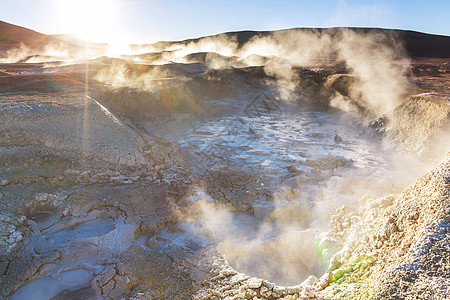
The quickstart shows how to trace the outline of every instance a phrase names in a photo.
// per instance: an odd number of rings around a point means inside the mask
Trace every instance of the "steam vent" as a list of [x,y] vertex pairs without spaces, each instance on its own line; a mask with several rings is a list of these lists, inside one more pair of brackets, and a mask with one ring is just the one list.
[[403,30],[364,28],[303,28],[273,31],[238,31],[187,40],[113,48],[106,44],[85,42],[66,36],[51,36],[0,21],[0,299],[306,299],[449,299],[450,287],[450,37]]

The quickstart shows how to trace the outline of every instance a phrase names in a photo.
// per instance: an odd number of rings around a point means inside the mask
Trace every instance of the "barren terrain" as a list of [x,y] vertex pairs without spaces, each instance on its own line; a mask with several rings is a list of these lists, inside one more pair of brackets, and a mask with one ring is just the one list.
[[444,299],[450,292],[449,232],[450,50],[450,38],[397,30],[335,28],[331,29],[299,29],[271,32],[238,32],[178,42],[162,42],[152,45],[132,45],[116,54],[106,45],[78,45],[61,37],[52,37],[0,22],[0,276],[0,297],[8,299],[357,299],[415,298]]

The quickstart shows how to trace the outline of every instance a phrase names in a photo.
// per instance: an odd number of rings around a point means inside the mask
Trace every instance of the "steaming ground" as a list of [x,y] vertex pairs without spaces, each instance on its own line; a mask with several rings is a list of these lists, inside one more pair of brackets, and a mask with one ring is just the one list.
[[[264,278],[281,285],[295,285],[303,281],[310,275],[320,276],[328,266],[313,251],[314,240],[319,241],[321,233],[328,229],[329,216],[338,207],[344,204],[353,205],[362,194],[380,195],[398,192],[415,177],[398,179],[398,174],[391,166],[391,161],[397,159],[385,153],[377,140],[373,139],[373,132],[364,128],[359,119],[343,115],[337,112],[331,113],[297,109],[294,114],[290,106],[275,111],[263,112],[254,117],[239,112],[213,120],[176,120],[155,128],[152,123],[146,126],[152,135],[162,136],[171,141],[177,141],[181,151],[191,171],[198,176],[198,186],[190,201],[205,201],[201,208],[199,225],[213,235],[231,266],[249,275]],[[227,99],[227,105],[235,101],[237,106],[242,99]]]
[[421,294],[439,298],[448,292],[447,232],[448,206],[448,159],[439,164],[449,150],[449,59],[410,59],[392,31],[330,30],[283,31],[248,37],[226,35],[176,43],[164,42],[149,46],[131,46],[126,54],[98,47],[88,53],[65,45],[11,50],[0,66],[0,120],[3,130],[0,136],[0,149],[4,163],[0,172],[1,195],[0,278],[2,297],[14,299],[98,299],[102,298],[161,299],[197,298],[202,299],[291,299],[416,297]]

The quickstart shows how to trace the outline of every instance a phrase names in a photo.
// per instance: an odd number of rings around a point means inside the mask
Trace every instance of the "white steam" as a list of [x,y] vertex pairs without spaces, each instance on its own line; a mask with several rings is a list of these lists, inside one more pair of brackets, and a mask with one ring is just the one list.
[[[402,45],[392,36],[387,33],[357,31],[342,29],[334,30],[300,30],[280,31],[264,36],[256,36],[243,45],[239,45],[236,39],[225,35],[204,38],[187,43],[182,42],[171,44],[167,47],[147,54],[161,55],[162,59],[156,64],[173,62],[182,63],[192,62],[186,56],[197,53],[206,53],[204,62],[209,68],[216,69],[262,65],[267,75],[275,78],[280,100],[295,100],[302,96],[296,90],[302,80],[296,68],[318,68],[329,65],[332,61],[343,64],[346,68],[347,76],[354,78],[348,89],[348,95],[335,94],[330,100],[332,106],[351,113],[358,111],[355,107],[359,106],[364,108],[366,112],[374,116],[388,112],[398,105],[400,101],[407,93],[410,86],[405,76],[409,66]],[[117,82],[113,69],[109,78],[101,76],[106,83]],[[133,52],[136,56],[139,50],[146,50],[150,48],[135,49],[125,49],[129,53]],[[137,78],[133,77],[127,81],[122,78],[119,81],[128,82],[131,87]],[[140,59],[137,55],[135,61],[139,63]],[[122,77],[124,73],[119,72],[117,76]],[[110,50],[118,57],[117,52]],[[151,74],[156,78],[157,74]]]

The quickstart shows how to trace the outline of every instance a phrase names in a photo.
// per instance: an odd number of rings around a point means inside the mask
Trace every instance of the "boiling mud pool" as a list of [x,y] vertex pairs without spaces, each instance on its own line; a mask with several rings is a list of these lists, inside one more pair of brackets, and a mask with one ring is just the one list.
[[[358,199],[367,193],[377,196],[402,190],[402,184],[396,185],[390,167],[390,159],[383,150],[381,138],[358,119],[333,113],[301,111],[294,113],[282,113],[260,114],[254,117],[246,115],[225,117],[220,119],[193,121],[176,121],[163,128],[153,129],[153,133],[177,142],[184,153],[188,153],[187,160],[193,170],[202,176],[208,176],[208,172],[245,172],[255,175],[254,184],[247,189],[267,189],[271,196],[266,199],[237,199],[249,202],[251,208],[247,211],[218,204],[216,199],[200,187],[188,200],[200,203],[201,217],[195,221],[198,231],[213,237],[230,264],[239,271],[284,285],[296,285],[311,275],[320,276],[328,266],[330,257],[338,250],[338,246],[321,238],[327,230],[331,213],[343,204],[356,205]],[[234,183],[228,183],[232,188]]]
[[[252,116],[244,115],[192,120],[176,120],[159,128],[151,124],[146,127],[150,134],[158,135],[177,143],[194,177],[198,179],[186,201],[191,204],[184,223],[173,229],[165,228],[151,236],[134,237],[135,225],[126,223],[116,216],[111,217],[104,211],[94,212],[83,218],[64,217],[58,219],[51,211],[36,212],[28,217],[36,222],[42,234],[35,241],[35,251],[44,252],[58,249],[77,259],[54,264],[40,271],[39,277],[26,283],[13,294],[11,299],[33,298],[38,299],[69,299],[76,297],[95,300],[98,296],[91,283],[105,271],[105,260],[113,253],[120,254],[135,242],[144,250],[168,253],[180,251],[196,252],[205,247],[217,247],[233,268],[248,275],[266,279],[280,285],[297,285],[311,275],[319,276],[326,270],[331,256],[339,250],[339,245],[325,238],[331,213],[342,204],[357,205],[357,200],[365,194],[380,195],[400,191],[404,186],[397,178],[402,178],[409,184],[409,178],[399,177],[392,167],[391,158],[383,151],[382,140],[358,120],[331,113],[301,111],[294,113],[275,113]],[[218,189],[241,190],[231,200],[225,197],[220,200],[201,183],[215,175]],[[248,203],[245,209],[235,203]],[[221,178],[221,173],[234,175]],[[94,243],[97,247],[90,247],[88,243]]]

